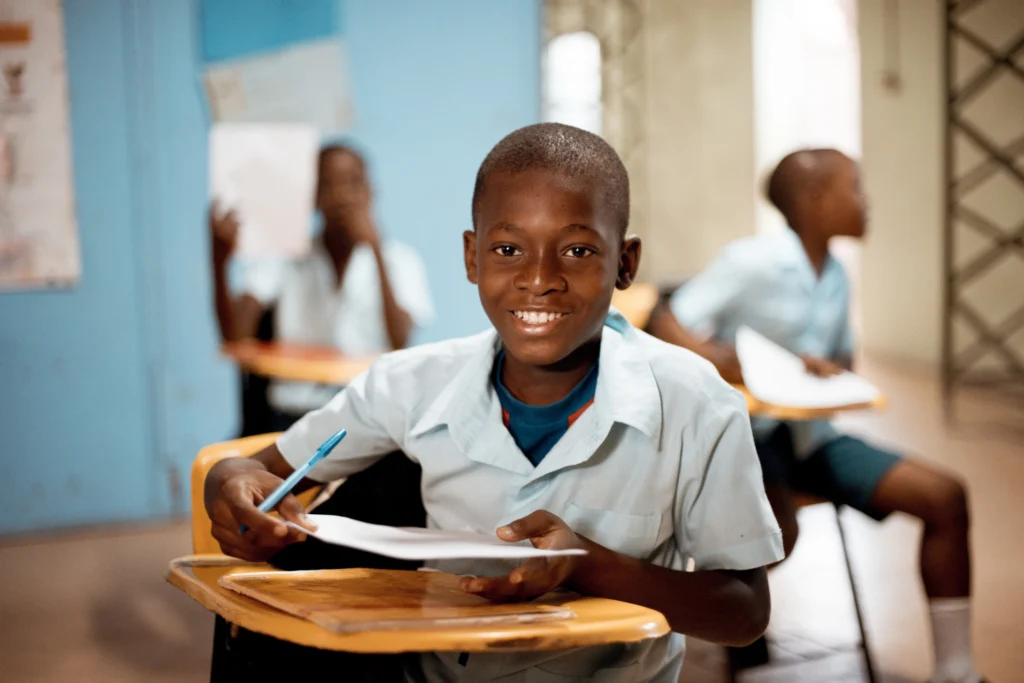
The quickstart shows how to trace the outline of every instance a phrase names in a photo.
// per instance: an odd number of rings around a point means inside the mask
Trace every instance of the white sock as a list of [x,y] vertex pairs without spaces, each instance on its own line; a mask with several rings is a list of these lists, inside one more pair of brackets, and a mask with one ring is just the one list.
[[981,677],[974,665],[971,642],[970,597],[933,599],[929,602],[934,649],[935,667],[931,683],[979,683]]

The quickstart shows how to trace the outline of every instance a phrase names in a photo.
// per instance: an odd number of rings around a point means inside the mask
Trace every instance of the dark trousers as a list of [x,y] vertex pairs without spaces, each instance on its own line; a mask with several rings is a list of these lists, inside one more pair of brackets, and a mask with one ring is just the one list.
[[[331,680],[364,683],[381,683],[402,680],[402,657],[394,655],[364,655],[327,651],[304,647],[236,627],[218,616],[216,620],[210,683],[253,683],[263,681],[278,683],[291,677],[327,676]],[[331,497],[315,510],[317,514],[340,515],[372,523],[394,526],[424,527],[426,519],[420,489],[421,469],[401,452],[389,455],[368,469],[348,479]],[[327,544],[310,537],[306,542],[287,547],[270,560],[271,565],[283,570],[350,568],[415,569],[420,563],[397,560],[353,549]]]

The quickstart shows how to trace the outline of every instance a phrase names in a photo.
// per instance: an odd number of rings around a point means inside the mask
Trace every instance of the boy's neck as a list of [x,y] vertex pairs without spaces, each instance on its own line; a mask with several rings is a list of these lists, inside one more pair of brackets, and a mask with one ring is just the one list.
[[336,277],[340,280],[355,245],[347,236],[347,231],[340,227],[325,225],[321,238],[323,245],[335,268]]
[[792,228],[800,240],[816,275],[820,276],[829,257],[829,244],[830,238],[813,229],[800,229],[794,225]]
[[553,404],[567,396],[584,378],[598,360],[600,348],[599,339],[582,346],[560,362],[550,366],[539,366],[522,363],[506,352],[502,366],[501,381],[504,387],[518,400],[529,405],[541,406]]

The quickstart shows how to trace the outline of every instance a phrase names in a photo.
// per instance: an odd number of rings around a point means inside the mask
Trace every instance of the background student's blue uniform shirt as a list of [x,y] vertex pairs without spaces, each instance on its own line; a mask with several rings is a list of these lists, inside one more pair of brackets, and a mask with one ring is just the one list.
[[[707,269],[689,281],[672,296],[670,307],[679,323],[698,334],[733,345],[738,328],[745,324],[793,353],[828,359],[852,358],[854,345],[849,320],[849,283],[841,264],[830,255],[819,276],[815,271],[799,238],[793,230],[787,229],[779,233],[742,239],[728,245]],[[804,458],[839,435],[828,421],[790,423],[796,455]],[[766,438],[779,423],[765,418],[752,418],[755,438]]]
[[502,383],[501,375],[505,354],[503,349],[496,359],[493,380],[502,409],[503,422],[522,452],[534,466],[538,465],[573,423],[593,402],[597,385],[598,367],[597,362],[574,389],[562,399],[550,405],[540,406],[529,405],[516,399]]

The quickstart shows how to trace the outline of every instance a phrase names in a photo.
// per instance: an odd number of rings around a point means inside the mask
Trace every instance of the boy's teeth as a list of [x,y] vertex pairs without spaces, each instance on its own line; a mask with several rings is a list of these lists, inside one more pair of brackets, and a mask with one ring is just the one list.
[[520,311],[515,312],[516,317],[530,324],[545,324],[562,317],[562,314],[554,312]]

